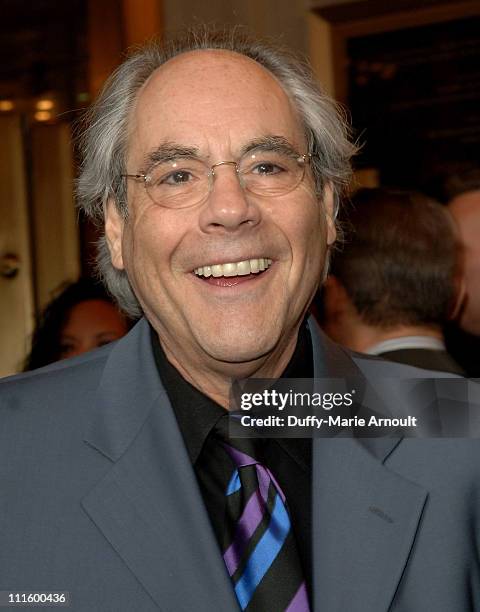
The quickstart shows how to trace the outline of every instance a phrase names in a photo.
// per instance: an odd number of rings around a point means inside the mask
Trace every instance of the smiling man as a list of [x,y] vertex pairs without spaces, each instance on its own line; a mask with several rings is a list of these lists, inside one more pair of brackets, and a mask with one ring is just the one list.
[[73,610],[152,611],[344,612],[467,611],[480,600],[475,552],[479,543],[474,491],[478,491],[478,444],[474,441],[376,439],[372,440],[231,439],[224,423],[232,378],[297,378],[363,376],[420,377],[418,370],[352,355],[325,340],[306,312],[326,271],[329,249],[336,237],[335,214],[350,175],[348,131],[332,102],[319,90],[307,68],[287,55],[229,33],[193,35],[166,47],[151,46],[137,52],[118,69],[91,110],[82,142],[83,165],[79,181],[79,204],[106,229],[99,251],[99,269],[108,287],[126,313],[145,316],[126,337],[113,346],[3,383],[0,455],[0,591],[68,592]]
[[309,144],[292,102],[276,78],[254,60],[225,50],[203,50],[179,55],[157,69],[139,90],[129,123],[130,145],[126,158],[129,210],[127,219],[118,210],[114,196],[108,199],[106,213],[106,235],[114,267],[125,270],[142,309],[158,335],[168,359],[190,383],[226,406],[231,376],[280,376],[294,352],[299,327],[325,266],[326,247],[334,241],[332,188],[317,196],[310,166]]

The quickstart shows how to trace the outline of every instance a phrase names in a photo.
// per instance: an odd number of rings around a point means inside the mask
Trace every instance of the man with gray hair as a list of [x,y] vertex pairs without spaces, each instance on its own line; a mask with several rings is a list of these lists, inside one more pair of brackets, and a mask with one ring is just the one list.
[[478,566],[478,444],[474,441],[374,439],[230,439],[225,424],[232,379],[370,376],[420,376],[413,368],[352,355],[327,341],[306,312],[326,270],[328,251],[336,238],[335,213],[350,175],[350,158],[354,150],[336,106],[319,90],[307,68],[289,56],[237,34],[192,35],[166,47],[150,46],[135,53],[114,74],[90,112],[82,142],[83,162],[79,183],[79,203],[106,231],[99,250],[99,269],[109,289],[128,313],[144,315],[130,333],[113,346],[3,382],[1,395],[0,480],[0,594],[12,605],[32,597],[64,595],[75,611],[293,611],[405,612],[414,610],[465,611],[480,605]]

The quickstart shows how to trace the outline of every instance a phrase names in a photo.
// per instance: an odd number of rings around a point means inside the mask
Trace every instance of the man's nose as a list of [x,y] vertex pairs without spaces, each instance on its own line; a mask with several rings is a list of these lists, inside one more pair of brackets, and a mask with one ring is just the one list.
[[244,225],[256,225],[260,220],[260,208],[255,199],[247,194],[241,185],[240,176],[237,172],[237,166],[235,162],[222,162],[212,167],[212,172],[209,197],[201,212],[200,224],[204,231],[209,232],[223,230],[233,231]]

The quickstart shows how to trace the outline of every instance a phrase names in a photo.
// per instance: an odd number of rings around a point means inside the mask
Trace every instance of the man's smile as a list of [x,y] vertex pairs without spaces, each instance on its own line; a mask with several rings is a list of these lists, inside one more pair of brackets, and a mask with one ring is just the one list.
[[235,262],[231,262],[220,264],[211,264],[199,267],[194,270],[194,272],[197,276],[206,277],[204,278],[213,277],[217,278],[222,277],[227,277],[246,276],[250,274],[256,274],[265,270],[272,264],[272,259],[268,258],[256,258]]

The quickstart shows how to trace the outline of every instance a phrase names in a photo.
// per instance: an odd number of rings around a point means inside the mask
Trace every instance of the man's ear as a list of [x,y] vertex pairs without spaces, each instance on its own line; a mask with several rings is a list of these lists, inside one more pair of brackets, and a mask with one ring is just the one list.
[[323,198],[323,205],[326,216],[327,226],[327,245],[329,246],[333,245],[336,239],[337,235],[335,223],[335,197],[330,182],[324,187]]
[[119,212],[113,199],[109,198],[105,207],[105,233],[106,239],[110,253],[112,264],[116,269],[124,269],[122,250],[122,243],[125,220]]

